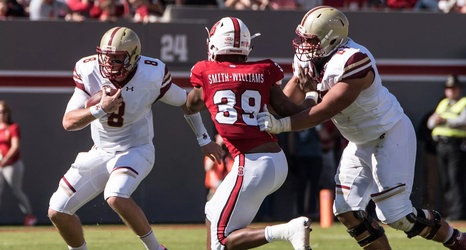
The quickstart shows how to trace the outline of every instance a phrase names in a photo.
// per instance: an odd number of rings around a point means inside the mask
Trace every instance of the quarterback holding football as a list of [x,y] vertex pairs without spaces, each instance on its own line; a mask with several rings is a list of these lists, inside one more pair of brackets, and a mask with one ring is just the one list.
[[97,49],[97,54],[82,58],[76,63],[73,74],[75,90],[66,108],[62,123],[65,130],[70,131],[82,129],[90,125],[92,138],[94,145],[89,151],[79,153],[71,167],[60,180],[58,188],[50,199],[48,215],[70,249],[87,249],[82,226],[76,214],[77,210],[102,192],[107,203],[121,218],[124,222],[140,239],[147,250],[161,250],[165,249],[157,240],[144,213],[130,196],[152,169],[155,161],[155,151],[153,143],[154,132],[152,106],[157,100],[183,109],[186,119],[195,131],[199,143],[206,155],[212,158],[220,159],[221,147],[210,140],[199,114],[188,112],[185,105],[187,96],[186,92],[174,83],[166,65],[158,59],[141,55],[141,43],[136,33],[128,28],[115,26],[104,34]]

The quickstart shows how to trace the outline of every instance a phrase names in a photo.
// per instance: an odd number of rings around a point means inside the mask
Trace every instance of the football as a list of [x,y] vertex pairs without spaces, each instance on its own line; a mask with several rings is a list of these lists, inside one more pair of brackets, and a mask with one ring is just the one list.
[[[86,102],[85,104],[85,108],[87,108],[95,105],[99,103],[100,103],[102,96],[102,90],[100,90],[92,95]],[[104,88],[106,92],[107,95],[112,96],[117,92],[117,89],[112,88],[109,86],[104,86]]]

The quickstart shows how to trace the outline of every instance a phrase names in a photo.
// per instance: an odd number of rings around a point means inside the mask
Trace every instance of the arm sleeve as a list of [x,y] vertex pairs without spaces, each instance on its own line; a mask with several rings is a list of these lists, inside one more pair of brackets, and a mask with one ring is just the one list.
[[211,140],[203,123],[202,118],[199,112],[194,114],[188,115],[184,115],[185,118],[187,122],[192,129],[195,134],[198,141],[198,143],[201,147],[206,145],[210,143],[212,141]]
[[74,92],[67,105],[65,112],[66,113],[72,110],[80,109],[84,108],[85,103],[89,96],[87,93],[80,89],[76,87],[74,90]]
[[160,100],[165,103],[170,105],[179,107],[186,103],[187,97],[186,91],[178,86],[178,85],[172,83],[170,87]]

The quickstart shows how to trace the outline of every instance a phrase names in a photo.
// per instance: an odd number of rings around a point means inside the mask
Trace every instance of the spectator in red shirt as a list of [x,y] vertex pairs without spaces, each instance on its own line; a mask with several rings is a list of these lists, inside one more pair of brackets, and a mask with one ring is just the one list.
[[0,101],[0,197],[6,182],[12,191],[17,200],[19,206],[21,210],[25,215],[24,225],[29,226],[34,226],[38,219],[32,214],[32,209],[28,198],[22,189],[22,182],[24,170],[24,165],[20,156],[20,134],[19,125],[11,120],[11,110],[5,101]]

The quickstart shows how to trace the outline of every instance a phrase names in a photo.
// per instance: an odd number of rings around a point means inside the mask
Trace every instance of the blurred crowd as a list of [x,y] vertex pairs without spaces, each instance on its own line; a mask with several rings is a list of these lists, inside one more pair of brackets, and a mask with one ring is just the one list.
[[115,21],[118,19],[127,19],[131,21],[148,23],[149,22],[157,22],[163,14],[167,3],[163,0],[0,0],[0,20],[22,19],[27,18],[34,21],[41,20],[61,20],[81,22],[87,20],[97,20],[107,22]]
[[31,20],[61,20],[81,22],[85,20],[114,21],[118,19],[126,19],[135,22],[147,23],[152,22],[160,22],[166,7],[170,5],[179,6],[203,6],[213,8],[226,8],[240,10],[274,10],[309,9],[318,5],[327,5],[351,11],[402,11],[425,12],[462,13],[466,13],[466,0],[0,0],[0,20],[23,19],[27,18]]

